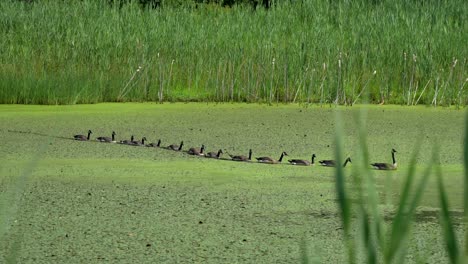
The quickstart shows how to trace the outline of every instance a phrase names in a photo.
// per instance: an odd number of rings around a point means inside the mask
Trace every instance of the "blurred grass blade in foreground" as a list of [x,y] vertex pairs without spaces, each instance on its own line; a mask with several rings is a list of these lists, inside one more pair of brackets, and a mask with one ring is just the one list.
[[[464,179],[464,215],[465,229],[468,225],[468,112],[467,110],[465,121],[466,120],[465,124],[465,128],[464,149],[464,161],[463,159],[464,165],[465,176]],[[465,230],[465,246],[464,259],[466,261],[468,261],[468,230]]]
[[341,215],[342,222],[344,231],[345,241],[348,251],[348,259],[349,263],[355,263],[355,251],[352,240],[350,234],[351,212],[351,206],[348,199],[346,192],[345,183],[345,177],[343,168],[341,165],[343,160],[342,155],[343,144],[342,139],[343,138],[342,131],[343,131],[341,115],[336,111],[335,121],[336,119],[335,142],[335,158],[337,163],[335,176],[335,183],[339,208]]
[[446,250],[451,263],[454,264],[459,263],[460,259],[459,258],[459,250],[454,229],[452,221],[450,217],[449,206],[447,196],[443,185],[442,174],[440,164],[436,163],[436,172],[440,202],[440,219],[446,246]]

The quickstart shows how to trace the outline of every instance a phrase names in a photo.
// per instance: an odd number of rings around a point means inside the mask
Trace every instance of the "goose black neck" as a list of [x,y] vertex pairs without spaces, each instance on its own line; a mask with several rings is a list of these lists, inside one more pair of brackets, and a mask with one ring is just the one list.
[[315,157],[316,156],[312,155],[311,162],[311,164],[314,164],[314,161]]
[[346,159],[344,165],[343,163],[343,167],[345,167],[349,161],[349,159]]
[[87,138],[89,141],[90,137],[91,132],[88,132]]
[[141,143],[144,144],[145,140],[145,138],[142,138]]
[[183,144],[183,142],[181,142],[179,148],[178,149],[179,151],[182,150]]
[[396,164],[395,155],[394,151],[393,153],[392,151],[392,156],[393,164]]
[[219,150],[217,154],[217,158],[219,158],[221,156],[222,150]]
[[283,156],[284,158],[284,153],[282,153],[278,161],[281,162],[282,162]]
[[157,145],[157,147],[160,147],[161,141],[162,140],[158,140]]
[[252,151],[249,151],[249,155],[248,160],[251,160],[252,155]]
[[112,141],[115,141],[115,134],[113,132],[112,137]]

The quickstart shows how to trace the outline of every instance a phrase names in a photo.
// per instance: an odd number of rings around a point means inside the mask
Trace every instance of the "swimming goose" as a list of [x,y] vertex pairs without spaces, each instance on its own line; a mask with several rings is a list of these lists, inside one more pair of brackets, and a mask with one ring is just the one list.
[[283,157],[288,155],[287,153],[283,151],[279,159],[280,160],[276,160],[270,157],[260,157],[256,158],[259,163],[275,164],[283,162],[282,161]]
[[391,152],[392,156],[392,160],[393,162],[392,164],[386,163],[372,163],[371,165],[374,169],[381,170],[396,170],[397,168],[397,163],[395,157],[395,153],[398,152],[394,149],[393,148]]
[[204,144],[203,146],[202,144],[201,148],[197,148],[193,147],[188,150],[187,153],[191,155],[204,156],[205,154],[203,152],[205,148]]
[[129,145],[134,146],[145,146],[144,142],[147,140],[146,137],[143,137],[141,141],[133,141],[130,143],[129,144]]
[[[336,167],[337,164],[335,160],[323,160],[321,161],[318,162],[323,166],[330,167]],[[344,162],[343,167],[347,167],[346,166],[349,161],[351,164],[351,158],[349,157],[345,160],[345,164]]]
[[206,153],[205,157],[208,158],[214,158],[219,159],[221,155],[222,154],[223,154],[222,148],[221,150],[220,148],[218,152],[210,152]]
[[98,137],[97,140],[101,142],[108,143],[116,143],[115,138],[116,133],[113,130],[112,135],[112,137]]
[[165,148],[169,150],[177,151],[181,151],[184,144],[183,140],[182,142],[181,140],[180,145],[174,144],[172,144],[166,147]]
[[161,138],[160,140],[159,138],[157,143],[152,143],[145,145],[148,147],[160,147],[161,142]]
[[235,161],[250,161],[252,156],[252,149],[249,150],[249,155],[248,157],[243,155],[232,155],[228,153],[228,154],[234,162]]
[[290,163],[292,164],[290,165],[302,165],[304,166],[315,165],[314,162],[314,160],[316,156],[317,155],[313,154],[312,155],[311,161],[299,159],[292,159],[287,161]]
[[83,135],[74,135],[74,139],[77,140],[82,141],[86,141],[90,140],[90,136],[92,133],[92,131],[90,130],[88,130],[88,134],[87,136]]
[[122,140],[118,143],[123,144],[132,144],[130,143],[134,142],[134,137],[135,136],[131,135],[131,139],[129,140]]

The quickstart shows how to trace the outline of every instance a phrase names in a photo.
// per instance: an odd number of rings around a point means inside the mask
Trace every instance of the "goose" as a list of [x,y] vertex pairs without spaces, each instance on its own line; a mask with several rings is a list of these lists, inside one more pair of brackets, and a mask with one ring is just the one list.
[[90,136],[92,133],[92,131],[90,130],[88,130],[88,134],[87,136],[83,135],[74,135],[74,139],[77,140],[82,141],[86,141],[90,140]]
[[157,143],[152,143],[145,145],[148,147],[160,147],[161,142],[161,138],[160,140],[159,138]]
[[212,152],[206,153],[205,157],[208,158],[214,158],[219,159],[220,157],[223,153],[222,149],[218,149],[220,150],[217,152]]
[[134,136],[132,135],[130,140],[122,140],[118,143],[123,144],[132,144],[130,143],[134,142]]
[[172,144],[166,147],[165,148],[169,150],[180,151],[181,151],[184,144],[183,140],[182,142],[181,140],[180,145],[174,144]]
[[314,160],[316,156],[317,155],[313,154],[312,155],[311,161],[300,159],[292,159],[287,161],[292,165],[301,165],[305,166],[314,165]]
[[[323,160],[321,161],[318,162],[323,166],[330,167],[336,167],[337,163],[335,160]],[[346,166],[349,161],[350,163],[352,162],[350,157],[349,157],[345,160],[345,164],[344,162],[343,167],[347,167]]]
[[393,148],[391,152],[392,156],[392,160],[393,162],[392,164],[386,163],[372,163],[371,165],[374,169],[381,170],[396,170],[397,168],[397,163],[395,157],[395,153],[398,152],[394,149]]
[[134,146],[145,146],[144,142],[147,140],[146,137],[143,137],[141,141],[133,141],[130,143],[129,144],[129,145]]
[[205,148],[206,147],[202,144],[201,148],[195,148],[193,147],[188,150],[187,153],[191,155],[204,156],[205,154],[203,152]]
[[243,155],[232,155],[228,153],[228,154],[234,162],[235,161],[250,161],[252,156],[252,149],[249,150],[249,155],[248,157]]
[[112,135],[112,137],[98,137],[97,140],[101,142],[108,143],[116,143],[115,138],[116,133],[113,130]]
[[259,163],[275,164],[283,162],[282,161],[283,157],[288,155],[287,153],[283,151],[280,156],[279,160],[276,160],[270,157],[260,157],[256,158]]

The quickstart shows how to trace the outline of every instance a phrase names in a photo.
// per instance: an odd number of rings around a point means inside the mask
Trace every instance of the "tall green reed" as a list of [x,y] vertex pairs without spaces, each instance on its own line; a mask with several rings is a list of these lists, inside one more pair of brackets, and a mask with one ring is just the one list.
[[[43,1],[30,5],[15,1],[1,1],[0,28],[0,79],[0,103],[70,104],[109,101],[201,101],[292,102],[351,104],[361,102],[360,92],[368,89],[370,93],[370,101],[401,104],[465,105],[468,101],[466,89],[467,65],[466,34],[460,34],[466,27],[467,8],[463,1],[426,1],[424,5],[417,1],[309,1],[281,2],[270,10],[259,9],[255,12],[249,7],[222,8],[212,5],[166,7],[156,10],[141,10],[137,4],[126,5],[122,8],[112,8],[103,1]],[[121,92],[139,66],[144,67],[140,78],[134,77],[124,97]]]
[[[465,226],[468,226],[468,112],[466,115],[466,120],[467,120],[465,128],[464,150],[464,169],[465,173],[464,182],[464,220]],[[465,231],[465,240],[464,259],[468,261],[468,231]]]

